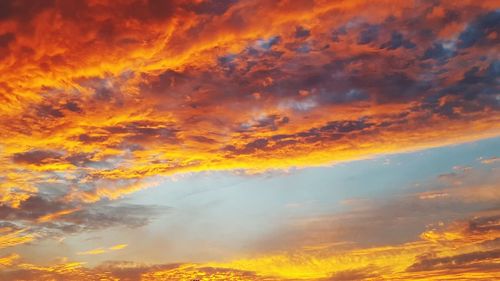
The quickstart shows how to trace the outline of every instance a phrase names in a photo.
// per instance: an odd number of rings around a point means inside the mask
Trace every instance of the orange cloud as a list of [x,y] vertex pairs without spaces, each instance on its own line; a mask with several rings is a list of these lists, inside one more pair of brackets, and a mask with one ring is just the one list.
[[36,235],[27,233],[28,229],[19,229],[17,230],[10,227],[3,227],[1,228],[0,229],[0,249],[10,247],[21,244],[29,243],[35,239]]
[[[473,59],[491,48],[490,28],[472,43],[456,42],[457,46],[468,51],[458,54],[443,48],[439,37],[409,36],[416,33],[405,19],[423,15],[429,18],[418,28],[436,30],[447,28],[443,10],[470,10],[476,12],[462,15],[460,27],[451,31],[455,37],[465,38],[467,25],[481,24],[481,15],[490,13],[495,1],[450,3],[442,0],[438,6],[416,6],[405,2],[321,1],[240,2],[220,4],[216,10],[198,1],[175,1],[164,4],[160,1],[127,2],[119,5],[106,1],[84,1],[77,8],[75,3],[56,1],[31,10],[24,3],[14,7],[1,26],[3,52],[0,84],[2,148],[0,162],[7,175],[1,182],[0,197],[4,203],[19,206],[37,186],[55,180],[72,188],[102,180],[106,186],[85,189],[72,198],[89,203],[105,199],[115,199],[141,188],[141,183],[133,183],[131,188],[121,187],[121,180],[137,181],[152,176],[209,170],[247,169],[257,171],[295,166],[301,167],[364,158],[377,154],[401,152],[498,136],[498,113],[487,95],[473,96],[477,87],[490,88],[495,69],[494,59],[479,60]],[[401,28],[399,33],[393,32],[385,19],[392,16]],[[450,71],[428,76],[430,64],[438,69],[446,67]],[[78,18],[85,18],[88,25],[82,26]],[[471,65],[468,72],[457,65]]]
[[46,215],[43,216],[37,219],[37,222],[42,223],[51,221],[62,216],[67,215],[79,210],[79,208],[73,208],[75,209],[70,209],[59,211],[58,212]]
[[[388,279],[393,280],[449,280],[456,279],[479,280],[499,278],[500,274],[497,266],[500,261],[500,250],[494,241],[500,238],[498,215],[473,218],[469,221],[458,221],[441,229],[433,229],[422,233],[420,240],[391,246],[383,246],[368,248],[340,249],[319,247],[305,251],[300,251],[249,258],[220,263],[151,265],[113,263],[93,268],[85,268],[82,263],[75,262],[43,267],[30,264],[18,264],[17,268],[24,270],[17,274],[29,274],[34,272],[45,273],[43,280],[57,277],[72,280],[86,276],[100,276],[108,278],[135,278],[139,280],[185,280],[189,279],[210,280],[343,280],[349,278],[359,280]],[[100,248],[87,252],[100,253],[105,249]],[[19,259],[14,254],[10,259]],[[111,248],[115,248],[122,245],[117,245]]]
[[13,253],[2,257],[0,257],[0,267],[8,267],[12,266],[18,261],[20,257],[18,254]]

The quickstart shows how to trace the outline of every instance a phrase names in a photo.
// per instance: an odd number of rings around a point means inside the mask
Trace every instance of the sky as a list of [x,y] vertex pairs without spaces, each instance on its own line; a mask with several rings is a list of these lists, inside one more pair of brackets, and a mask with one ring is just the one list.
[[496,0],[471,1],[425,0],[406,1],[324,0],[36,0],[0,0],[0,280],[417,280],[500,280],[500,5]]

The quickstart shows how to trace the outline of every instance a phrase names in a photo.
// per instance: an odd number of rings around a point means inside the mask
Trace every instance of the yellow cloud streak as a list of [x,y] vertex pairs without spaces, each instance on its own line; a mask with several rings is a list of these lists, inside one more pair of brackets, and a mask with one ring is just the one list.
[[0,228],[0,249],[1,249],[18,245],[27,243],[32,241],[35,239],[35,235],[31,234],[25,234],[25,232],[29,230],[27,229],[13,230],[12,229],[7,227],[8,228]]
[[81,209],[79,208],[74,208],[72,209],[62,210],[54,213],[45,215],[37,219],[38,224],[39,223],[43,223],[48,222],[61,217],[75,212]]
[[76,255],[97,255],[107,253],[111,251],[114,251],[121,250],[127,247],[129,245],[127,244],[116,244],[118,245],[111,246],[106,249],[107,248],[102,248],[102,247],[86,251],[76,253],[78,254]]

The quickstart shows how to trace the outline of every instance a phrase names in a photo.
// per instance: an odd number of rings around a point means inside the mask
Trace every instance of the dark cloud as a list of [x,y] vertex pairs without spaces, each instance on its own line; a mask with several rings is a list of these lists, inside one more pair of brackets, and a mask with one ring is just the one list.
[[[32,196],[22,202],[18,208],[14,208],[0,204],[0,221],[9,222],[18,221],[25,225],[30,225],[32,231],[45,233],[56,236],[62,233],[75,233],[87,231],[91,231],[118,226],[122,226],[134,228],[146,225],[154,218],[169,211],[167,207],[159,206],[152,206],[129,204],[125,203],[104,201],[92,204],[83,204],[75,202],[68,202],[59,197],[37,196]],[[65,210],[71,210],[69,213],[45,220],[43,219],[47,216],[53,215]]]
[[331,40],[335,42],[340,42],[340,38],[346,35],[347,33],[347,29],[344,27],[342,27],[332,32],[331,36]]
[[225,13],[233,4],[237,3],[237,0],[204,0],[199,2],[191,3],[186,4],[186,8],[191,11],[195,12],[196,14],[221,15]]
[[238,155],[243,154],[249,154],[254,153],[260,151],[267,150],[268,145],[270,141],[264,138],[260,138],[247,143],[242,147],[241,148],[237,148],[237,147],[233,145],[229,145],[225,146],[222,150],[231,153],[229,154],[234,154]]
[[184,73],[178,72],[171,70],[167,70],[158,76],[154,78],[154,79],[151,83],[143,85],[145,90],[150,90],[154,93],[161,94],[172,94],[172,90],[189,81],[189,77]]
[[391,35],[391,40],[381,45],[380,48],[384,49],[386,48],[390,50],[393,50],[398,48],[403,47],[407,49],[412,49],[416,47],[416,45],[410,41],[406,39],[404,39],[403,34],[400,33],[396,31],[393,31]]
[[377,268],[375,267],[366,267],[366,268],[347,270],[337,272],[330,277],[328,278],[320,279],[317,281],[348,281],[363,280],[371,278],[376,278],[378,275],[377,271],[376,273]]
[[495,60],[490,63],[487,68],[482,70],[477,66],[471,68],[465,72],[463,78],[459,83],[463,85],[468,84],[472,85],[483,84],[480,86],[489,86],[493,87],[497,86],[498,78],[500,75],[500,60]]
[[7,46],[16,39],[15,34],[11,32],[9,32],[0,35],[0,48],[4,48],[9,47]]
[[336,91],[332,89],[325,88],[320,90],[317,96],[317,101],[321,104],[335,104],[339,105],[344,104],[348,104],[362,101],[366,101],[370,99],[370,96],[366,90],[362,90],[354,88],[350,89],[346,89],[344,92],[337,90]]
[[264,129],[268,129],[274,131],[281,127],[285,125],[290,121],[289,117],[285,116],[282,117],[278,115],[274,114],[273,115],[269,115],[258,119],[250,123],[244,123],[239,125],[238,131],[244,132],[253,131]]
[[57,4],[57,9],[60,14],[65,18],[69,20],[93,20],[88,13],[90,9],[88,1],[82,0],[69,0],[67,1],[59,1]]
[[40,12],[53,6],[55,2],[54,0],[42,0],[34,2],[27,0],[2,0],[0,3],[0,20],[16,19],[22,21],[28,21],[37,16]]
[[[463,78],[454,83],[442,88],[435,93],[426,97],[420,107],[424,110],[429,110],[436,114],[444,116],[448,118],[459,118],[458,112],[480,112],[487,109],[500,110],[500,105],[494,96],[500,91],[498,80],[500,72],[498,71],[499,65],[498,61],[493,61],[486,67],[481,68],[477,66],[473,66],[464,72]],[[445,96],[453,97],[457,97],[460,99],[448,99],[442,100]]]
[[379,35],[380,26],[376,25],[368,25],[360,32],[357,43],[361,45],[363,45],[371,43],[377,40]]
[[43,118],[60,118],[64,117],[64,113],[59,109],[54,107],[51,105],[41,105],[37,107],[37,115]]
[[122,203],[108,203],[104,202],[93,206],[92,208],[85,208],[62,217],[51,225],[49,227],[61,228],[66,231],[73,232],[89,231],[117,226],[124,226],[134,228],[146,225],[153,219],[159,215],[168,211],[168,207],[139,205]]
[[[101,5],[97,7],[90,5],[88,1],[82,0],[66,0],[64,1],[58,1],[56,7],[57,11],[65,18],[69,20],[88,20],[94,22],[93,13],[97,13],[103,11],[100,9],[112,9],[116,15],[125,19],[132,19],[142,21],[164,21],[172,18],[174,13],[178,7],[176,1],[164,0],[154,0],[134,1],[130,1],[121,5],[113,6]],[[110,26],[108,21],[105,25]]]
[[76,166],[83,167],[95,162],[91,159],[94,157],[94,154],[90,153],[75,153],[77,154],[73,154],[66,157],[65,158],[66,161]]
[[30,196],[27,200],[23,201],[18,208],[14,208],[4,205],[0,206],[2,210],[0,213],[0,220],[11,220],[9,221],[23,220],[34,221],[42,216],[62,210],[65,206],[59,202],[39,196]]
[[195,141],[202,143],[208,143],[213,144],[211,143],[216,143],[216,139],[215,141],[214,139],[203,136],[191,136],[190,138],[194,140]]
[[144,142],[159,141],[167,141],[173,143],[177,142],[177,137],[176,135],[179,130],[171,125],[155,121],[140,121],[136,122],[123,123],[113,126],[102,128],[106,131],[111,134],[123,135],[126,141],[127,142],[140,143]]
[[452,49],[446,48],[444,47],[443,43],[437,42],[439,43],[434,43],[433,46],[429,47],[425,52],[422,59],[424,60],[429,59],[433,59],[442,62],[444,62],[450,58],[456,55],[456,51]]
[[17,163],[26,164],[31,164],[40,165],[54,162],[58,162],[62,158],[63,154],[58,152],[46,150],[34,150],[21,153],[17,153],[12,156],[12,160]]
[[324,126],[319,128],[319,131],[323,132],[344,133],[349,133],[362,130],[368,128],[369,128],[375,124],[371,123],[361,120],[356,120],[354,121],[348,120],[344,121],[333,121]]
[[267,147],[268,143],[269,143],[267,139],[262,139],[264,138],[260,139],[257,139],[246,144],[243,149],[237,150],[236,153],[239,154],[249,154],[259,150],[263,150]]
[[473,234],[485,233],[494,232],[500,232],[500,215],[496,215],[498,216],[487,216],[477,217],[472,219],[468,221],[468,226],[467,224],[466,232]]
[[103,142],[109,138],[109,136],[105,135],[96,135],[82,134],[78,136],[78,140],[84,143],[98,143]]
[[154,18],[163,19],[170,17],[174,14],[175,10],[175,6],[174,1],[160,0],[147,0],[146,3],[147,10]]
[[[93,160],[94,154],[92,153],[78,153],[70,154],[47,150],[33,150],[28,152],[18,153],[13,155],[12,159],[15,163],[24,164],[42,165],[54,163],[69,163],[73,165],[82,167],[94,163],[99,163]],[[80,135],[80,141],[87,143],[93,140],[97,142],[98,138],[84,137],[82,138]]]
[[[500,249],[495,250],[487,251],[481,251],[445,257],[435,258],[424,258],[418,261],[407,269],[409,271],[426,271],[442,269],[448,270],[461,269],[459,268],[471,270],[470,266],[471,267],[480,269],[484,267],[494,268],[498,265],[493,261],[500,258]],[[486,265],[479,262],[486,262]]]
[[82,112],[82,110],[77,102],[72,101],[68,101],[64,106],[64,108],[70,111],[80,113]]
[[[479,44],[487,43],[483,41],[492,41],[493,44],[498,44],[498,34],[500,34],[500,11],[496,10],[479,16],[471,23],[467,27],[459,36],[460,41],[458,45],[459,48],[469,48],[476,44],[481,43]],[[497,34],[495,35],[496,39],[488,39],[488,36],[493,33]]]
[[278,45],[281,41],[281,37],[279,36],[273,36],[267,40],[263,40],[259,41],[259,46],[265,49],[271,49],[273,46]]
[[310,33],[310,30],[307,29],[302,26],[297,26],[295,32],[295,37],[298,38],[305,38],[309,37]]
[[299,132],[294,134],[279,134],[271,136],[267,139],[263,138],[256,139],[246,143],[243,147],[239,148],[233,145],[226,146],[222,149],[228,152],[236,154],[248,154],[260,151],[270,152],[274,150],[299,143],[311,143],[322,142],[326,143],[339,141],[356,133],[360,133],[366,130],[374,129],[377,125],[368,119],[364,120],[346,120],[332,121],[327,123],[323,126],[316,128],[312,128],[306,131]]
[[432,81],[424,80],[418,80],[414,78],[403,72],[392,72],[394,73],[387,74],[382,77],[384,83],[380,85],[378,94],[376,100],[381,103],[401,102],[418,99],[421,97],[425,96],[428,92],[432,85]]

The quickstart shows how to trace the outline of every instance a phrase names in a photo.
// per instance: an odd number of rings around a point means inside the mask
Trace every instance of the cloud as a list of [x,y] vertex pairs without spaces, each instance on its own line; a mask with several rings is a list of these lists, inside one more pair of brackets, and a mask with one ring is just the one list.
[[4,228],[0,228],[0,232],[3,236],[0,236],[0,249],[6,248],[22,244],[28,243],[34,240],[36,236],[36,235],[28,233],[28,229],[12,229],[11,227],[8,227]]
[[108,252],[120,250],[125,248],[129,245],[125,244],[116,244],[118,245],[111,246],[107,248],[98,248],[85,251],[81,252],[77,252],[77,255],[98,255],[108,253]]
[[18,261],[20,257],[18,254],[13,253],[11,254],[0,257],[0,267],[9,267],[13,265]]
[[297,26],[295,32],[295,37],[297,38],[301,38],[308,37],[310,35],[310,31],[302,26]]
[[376,25],[367,25],[365,29],[359,35],[357,43],[362,45],[371,43],[376,40],[378,39],[378,37],[379,27]]
[[55,213],[48,214],[38,218],[37,221],[37,222],[42,223],[51,221],[65,215],[67,215],[79,210],[79,208],[76,208],[72,209],[62,210]]
[[20,163],[29,164],[41,165],[45,163],[57,162],[61,157],[62,155],[59,153],[53,151],[33,150],[34,151],[29,151],[27,152],[14,154],[12,158],[14,162]]
[[97,255],[102,254],[106,252],[106,250],[101,248],[98,248],[94,249],[82,252],[78,252],[77,255]]
[[477,17],[474,21],[470,23],[467,27],[459,36],[460,43],[459,46],[461,48],[468,48],[472,46],[477,43],[486,43],[482,40],[490,40],[494,41],[499,39],[489,39],[488,36],[493,33],[498,33],[500,30],[498,27],[500,23],[500,11],[496,10],[481,15]]
[[482,164],[491,165],[489,164],[494,164],[500,161],[500,158],[498,157],[492,157],[488,158],[481,158],[480,161]]
[[[486,260],[497,260],[500,256],[500,250],[494,250],[490,251],[481,251],[464,254],[448,257],[428,259],[421,260],[414,264],[408,269],[411,271],[423,271],[428,270],[443,269],[452,270],[456,268],[466,267],[471,264],[481,269],[483,265],[478,265],[477,262]],[[495,266],[495,262],[494,261],[488,266],[491,268]]]
[[[88,232],[119,226],[130,228],[136,228],[146,225],[157,216],[166,212],[169,208],[158,206],[148,206],[106,201],[88,204],[82,204],[78,202],[71,202],[45,197],[33,196],[26,200],[17,208],[2,206],[0,218],[0,230],[3,234],[0,240],[0,249],[32,242],[38,242],[46,239],[57,238],[69,234]],[[126,247],[126,245],[114,245],[111,250],[117,250]]]
[[[34,276],[41,276],[42,280],[58,278],[72,278],[97,275],[109,278],[120,278],[120,280],[156,280],[161,279],[176,280],[204,278],[224,279],[237,278],[248,280],[368,280],[375,278],[424,280],[431,277],[442,279],[463,278],[470,280],[499,277],[496,263],[500,253],[498,215],[473,218],[469,221],[457,221],[434,232],[437,236],[446,237],[445,240],[428,239],[428,235],[424,232],[419,239],[398,244],[364,248],[332,249],[319,248],[306,251],[296,251],[292,253],[277,253],[226,262],[161,264],[151,265],[122,261],[106,262],[94,268],[87,268],[80,263],[67,261],[49,266],[40,266],[24,263],[11,266],[10,270],[0,273],[0,276],[15,279],[14,277],[28,279]],[[99,248],[81,254],[102,254],[107,249]]]
[[[371,1],[163,1],[127,1],[118,5],[108,1],[68,1],[42,0],[34,4],[29,1],[0,1],[0,136],[0,166],[0,218],[32,229],[25,232],[33,235],[42,230],[73,233],[117,225],[142,226],[159,210],[153,207],[113,204],[132,193],[155,185],[156,178],[180,173],[219,170],[245,170],[249,172],[321,165],[370,157],[377,154],[396,153],[499,136],[498,94],[499,61],[493,54],[498,42],[498,13],[495,1],[463,2],[435,1],[416,4],[406,1],[390,4]],[[418,203],[402,201],[427,214],[434,201],[452,205],[466,194],[478,202],[496,193],[489,186],[481,186],[478,193],[467,191],[439,193],[431,190],[416,196]],[[402,206],[388,206],[386,210],[399,210]]]
[[129,245],[125,244],[119,244],[109,247],[109,250],[120,250],[125,248]]
[[386,48],[390,50],[393,50],[402,47],[409,49],[414,48],[417,46],[409,40],[405,39],[404,38],[403,34],[400,33],[396,31],[395,31],[393,32],[392,32],[390,41],[384,43],[379,47],[382,48]]

